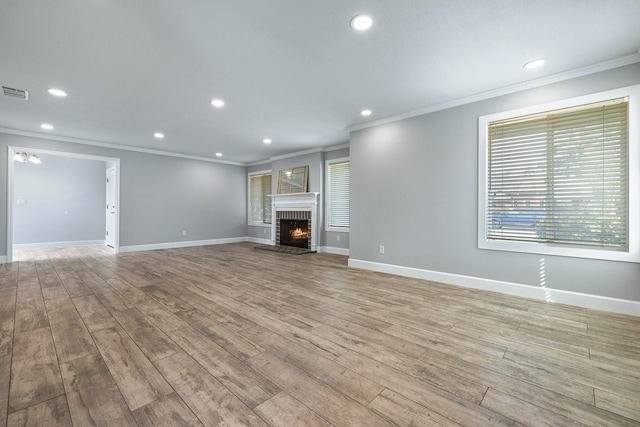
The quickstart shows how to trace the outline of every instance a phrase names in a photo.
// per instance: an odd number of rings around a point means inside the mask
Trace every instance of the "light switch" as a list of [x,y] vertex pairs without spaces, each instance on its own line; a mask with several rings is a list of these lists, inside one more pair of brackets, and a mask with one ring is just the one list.
[[26,200],[24,199],[17,199],[16,202],[17,205],[24,205],[26,204]]

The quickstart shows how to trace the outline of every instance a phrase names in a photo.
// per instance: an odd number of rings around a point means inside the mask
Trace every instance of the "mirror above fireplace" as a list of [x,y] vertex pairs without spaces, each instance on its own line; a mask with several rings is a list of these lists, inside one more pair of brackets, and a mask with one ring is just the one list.
[[277,190],[277,194],[284,194],[303,193],[307,192],[308,174],[309,166],[302,166],[279,170]]

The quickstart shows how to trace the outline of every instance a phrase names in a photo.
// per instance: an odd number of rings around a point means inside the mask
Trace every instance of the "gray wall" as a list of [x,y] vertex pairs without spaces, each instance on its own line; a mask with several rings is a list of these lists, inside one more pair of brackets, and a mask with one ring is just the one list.
[[[106,198],[105,179],[106,165],[104,161],[89,160],[43,154],[38,154],[42,162],[38,164],[14,162],[14,201],[13,244],[22,244],[72,241],[105,240],[105,202]],[[25,204],[16,204],[19,199]]]
[[[640,264],[485,250],[477,249],[478,181],[478,116],[640,83],[640,63],[629,66],[395,122],[355,132],[351,134],[351,202],[350,257],[354,259],[532,285],[540,285],[540,261],[544,258],[547,287],[556,289],[640,301]],[[385,245],[385,254],[378,254],[379,245]]]
[[[53,151],[76,153],[117,158],[121,158],[120,207],[120,246],[125,246],[237,237],[245,237],[247,232],[246,181],[246,167],[178,158],[41,139],[0,133],[0,165],[7,165],[7,145]],[[0,256],[6,255],[6,173],[1,173],[0,179]],[[187,235],[182,237],[182,230],[187,230]]]

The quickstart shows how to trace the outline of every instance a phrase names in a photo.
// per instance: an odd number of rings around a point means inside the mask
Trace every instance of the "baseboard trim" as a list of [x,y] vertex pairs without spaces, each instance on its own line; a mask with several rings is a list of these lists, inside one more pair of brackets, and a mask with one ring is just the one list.
[[248,237],[247,240],[249,242],[259,244],[267,245],[271,245],[273,244],[271,240],[269,239],[258,238],[252,237]]
[[153,244],[138,245],[124,246],[120,246],[120,253],[146,251],[191,247],[211,245],[216,245],[232,243],[247,242],[249,237],[236,237],[234,238],[228,238],[214,239],[190,241],[172,242]]
[[640,302],[607,297],[515,283],[455,274],[373,262],[355,259],[349,259],[348,263],[349,267],[357,268],[407,277],[432,281],[471,288],[497,292],[511,295],[576,306],[591,309],[635,316],[640,316]]
[[318,252],[325,253],[335,254],[340,255],[349,256],[349,250],[350,249],[325,246],[320,246]]
[[58,248],[62,248],[80,246],[85,246],[106,245],[105,240],[84,240],[80,241],[73,241],[51,242],[32,243],[26,244],[13,244],[13,250],[28,250],[39,249]]

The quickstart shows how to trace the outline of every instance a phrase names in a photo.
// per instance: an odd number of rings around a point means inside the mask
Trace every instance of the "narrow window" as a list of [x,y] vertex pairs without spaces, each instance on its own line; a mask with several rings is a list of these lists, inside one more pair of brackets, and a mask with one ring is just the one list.
[[272,177],[271,173],[258,173],[249,175],[249,204],[249,211],[248,215],[249,219],[249,224],[271,224],[271,201],[268,195],[271,194],[272,182]]
[[350,221],[350,164],[349,160],[339,159],[337,160],[327,161],[327,230],[334,231],[349,231]]

